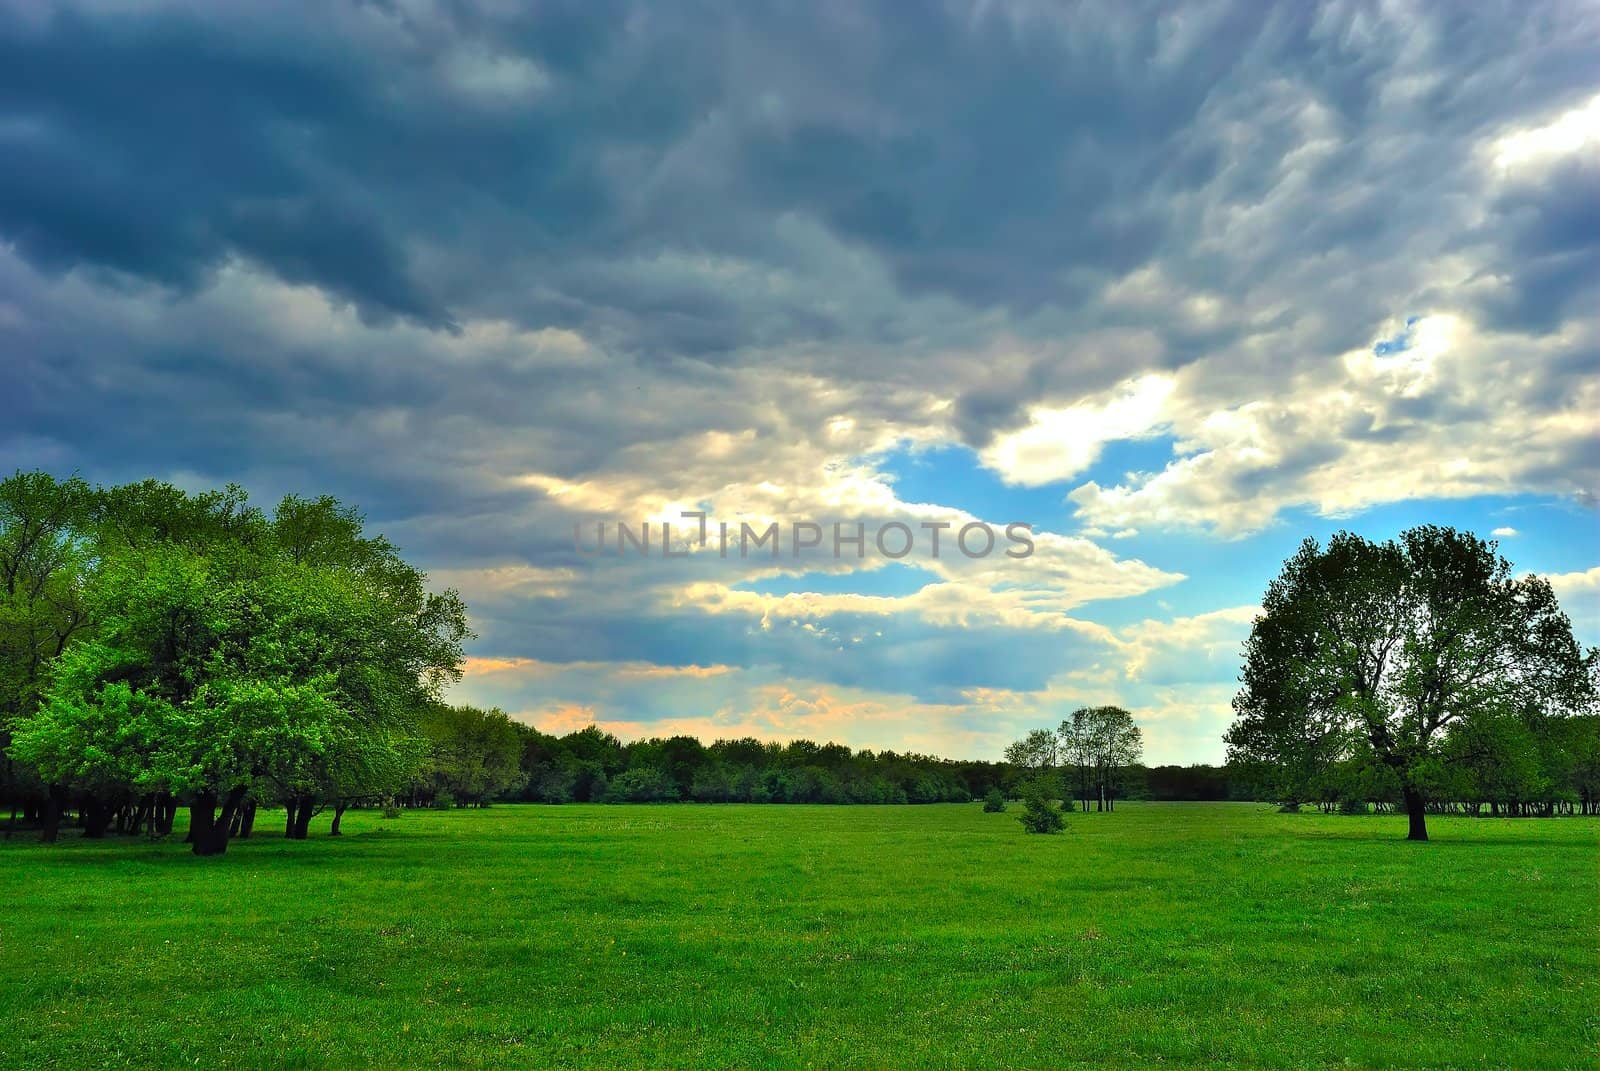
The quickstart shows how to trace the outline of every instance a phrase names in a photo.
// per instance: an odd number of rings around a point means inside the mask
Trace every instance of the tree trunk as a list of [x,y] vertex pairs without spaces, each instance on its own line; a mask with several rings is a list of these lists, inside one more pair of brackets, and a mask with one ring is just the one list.
[[248,839],[252,834],[257,808],[257,800],[251,799],[244,803],[240,812],[240,823],[238,835],[240,839]]
[[1426,803],[1420,791],[1407,786],[1403,790],[1409,821],[1408,840],[1417,841],[1428,841],[1426,826]]
[[343,814],[347,808],[347,804],[343,802],[336,803],[335,811],[330,831],[330,836],[342,836],[340,827]]
[[194,793],[190,806],[190,818],[189,837],[194,855],[208,855],[215,854],[212,848],[214,839],[213,830],[215,822],[216,794],[210,790]]
[[297,797],[290,797],[285,803],[286,814],[285,837],[291,839],[294,835],[297,806]]
[[151,794],[145,794],[136,805],[128,810],[125,832],[132,835],[137,835],[142,829],[153,812],[155,804],[155,797]]
[[214,791],[208,790],[196,793],[191,806],[191,836],[194,854],[201,856],[221,855],[226,852],[234,820],[246,792],[244,785],[231,789],[221,801],[221,811],[217,812],[218,796]]
[[41,818],[41,843],[55,843],[58,837],[65,799],[65,791],[62,785],[52,784],[48,790],[48,797]]
[[103,800],[91,795],[86,800],[83,810],[84,834],[86,838],[99,839],[105,836],[110,825],[112,817],[112,811]]
[[298,806],[294,813],[292,822],[287,833],[290,839],[304,840],[308,837],[309,824],[314,812],[313,802],[311,796],[300,796],[298,800]]
[[159,836],[171,835],[178,806],[177,800],[169,794],[160,793],[158,799],[155,834]]

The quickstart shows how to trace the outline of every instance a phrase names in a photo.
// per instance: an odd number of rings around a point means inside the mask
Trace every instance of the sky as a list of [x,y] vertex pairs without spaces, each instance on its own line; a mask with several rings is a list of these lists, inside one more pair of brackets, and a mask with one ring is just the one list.
[[[453,696],[559,733],[596,723],[623,736],[798,737],[959,757],[998,757],[1006,742],[1086,704],[1118,703],[1136,715],[1151,763],[1221,761],[1242,646],[1264,588],[1301,540],[1345,529],[1385,539],[1417,523],[1444,523],[1494,539],[1519,571],[1549,576],[1583,643],[1600,640],[1600,7],[1591,3],[1413,4],[694,3],[314,2],[273,4],[0,0],[0,465],[112,482],[156,476],[193,490],[237,482],[267,507],[285,493],[338,495],[469,605],[476,636]],[[781,526],[779,554],[716,552],[717,523]],[[998,535],[993,553],[967,558],[950,541],[980,521]],[[657,546],[617,553],[615,527],[650,522]],[[1032,554],[1006,557],[1011,522],[1031,525]],[[793,552],[794,523],[817,524],[823,546]],[[690,545],[688,512],[708,514],[709,545]],[[867,554],[831,543],[862,523]]]

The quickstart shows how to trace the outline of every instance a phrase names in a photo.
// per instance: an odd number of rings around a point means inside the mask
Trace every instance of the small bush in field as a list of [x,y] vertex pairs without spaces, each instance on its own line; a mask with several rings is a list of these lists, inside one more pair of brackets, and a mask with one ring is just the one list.
[[434,798],[431,805],[434,810],[451,810],[455,805],[455,801],[452,793],[446,792],[440,792]]
[[392,797],[385,797],[382,802],[382,817],[385,819],[397,819],[401,814],[401,810],[397,801]]
[[1005,799],[999,788],[991,788],[984,798],[983,809],[985,813],[1003,813],[1007,807]]

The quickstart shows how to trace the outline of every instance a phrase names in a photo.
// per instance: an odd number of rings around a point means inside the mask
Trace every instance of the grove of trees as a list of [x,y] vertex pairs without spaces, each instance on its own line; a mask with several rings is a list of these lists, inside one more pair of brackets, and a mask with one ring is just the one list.
[[1600,794],[1600,721],[1596,715],[1596,677],[1600,653],[1581,650],[1547,580],[1515,574],[1493,544],[1453,529],[1428,525],[1407,530],[1396,540],[1378,543],[1340,532],[1324,547],[1308,539],[1271,584],[1248,641],[1235,722],[1227,735],[1230,764],[1286,805],[1402,806],[1409,817],[1408,839],[1427,840],[1426,814],[1441,810],[1520,815],[1595,810]]
[[0,483],[0,740],[6,755],[0,794],[38,820],[46,840],[54,839],[64,810],[78,808],[87,836],[102,836],[112,827],[168,832],[178,804],[189,807],[192,848],[199,855],[222,854],[232,836],[250,834],[258,802],[283,802],[288,808],[287,834],[301,837],[313,810],[387,795],[407,783],[421,756],[416,722],[458,671],[468,631],[464,606],[455,592],[434,593],[385,539],[363,535],[360,515],[331,499],[285,498],[271,515],[250,506],[239,488],[193,495],[156,481],[102,489],[40,473],[19,473]]
[[1028,773],[1027,779],[1044,783],[1060,795],[1075,798],[1085,813],[1093,799],[1096,810],[1113,810],[1117,797],[1127,798],[1130,783],[1138,783],[1143,746],[1142,732],[1129,712],[1116,706],[1079,707],[1054,729],[1035,729],[1006,749],[1006,760],[1013,766]]

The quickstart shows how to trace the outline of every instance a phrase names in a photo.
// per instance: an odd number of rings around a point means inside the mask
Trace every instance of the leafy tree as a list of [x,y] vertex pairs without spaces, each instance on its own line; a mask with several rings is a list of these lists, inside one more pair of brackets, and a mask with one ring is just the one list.
[[999,788],[990,788],[984,799],[983,810],[987,813],[1003,813],[1007,808],[1005,797]]
[[1597,653],[1581,651],[1547,581],[1537,577],[1516,578],[1493,544],[1448,528],[1421,525],[1384,544],[1340,532],[1324,547],[1308,539],[1269,587],[1247,645],[1235,725],[1229,732],[1230,761],[1282,767],[1286,782],[1301,782],[1315,765],[1343,758],[1361,741],[1396,777],[1409,818],[1408,839],[1426,840],[1426,807],[1456,759],[1444,745],[1451,734],[1472,732],[1488,718],[1566,717],[1593,707]]
[[[1113,810],[1115,798],[1120,794],[1127,770],[1142,758],[1142,732],[1127,710],[1113,706],[1100,706],[1077,710],[1057,731],[1064,741],[1070,741],[1070,753],[1086,776],[1084,780],[1095,788],[1097,796],[1096,810]],[[1087,794],[1083,806],[1087,810]]]
[[436,703],[422,717],[422,730],[429,742],[431,759],[427,773],[431,791],[436,794],[448,793],[457,803],[482,805],[503,794],[520,789],[525,783],[527,776],[522,767],[523,744],[516,725],[499,709],[486,710],[466,705],[450,706]]

